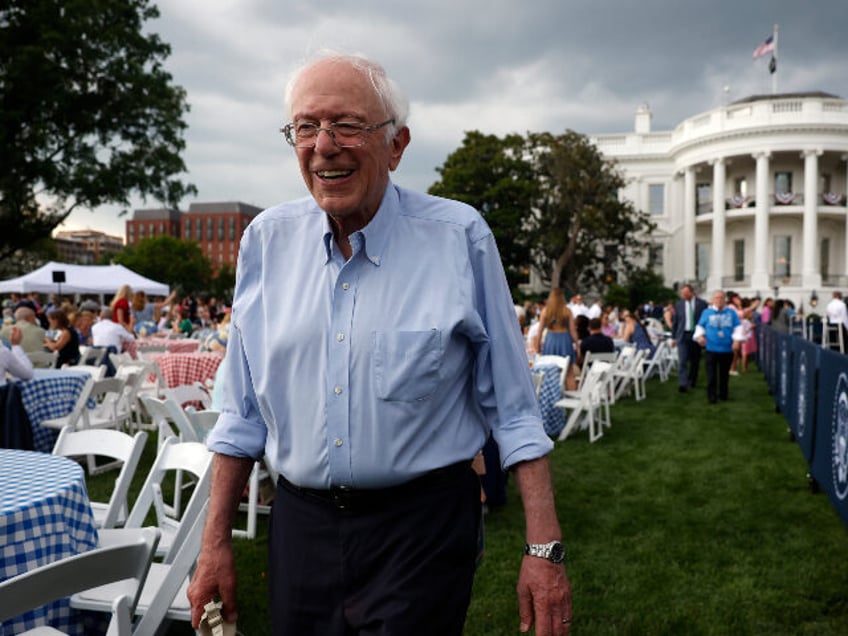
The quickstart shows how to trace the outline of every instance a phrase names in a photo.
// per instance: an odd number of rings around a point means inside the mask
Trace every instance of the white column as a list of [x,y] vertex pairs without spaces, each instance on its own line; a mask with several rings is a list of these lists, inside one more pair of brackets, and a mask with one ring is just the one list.
[[726,168],[724,159],[720,158],[711,162],[713,166],[713,184],[712,188],[713,198],[712,245],[710,272],[708,283],[708,290],[710,294],[713,290],[722,289],[722,277],[724,270],[725,236],[725,190]]
[[818,248],[817,216],[818,200],[818,157],[823,151],[819,149],[812,149],[803,151],[804,163],[804,194],[802,266],[802,286],[807,289],[821,288],[821,276],[817,260]]
[[756,162],[755,207],[754,245],[754,260],[751,281],[752,289],[766,291],[770,288],[768,256],[769,250],[769,218],[771,203],[769,198],[770,168],[770,153],[765,152],[754,155]]
[[[687,166],[684,171],[684,182],[683,253],[683,278],[687,281],[694,281],[696,277],[696,196],[695,171],[694,166]],[[848,225],[846,226],[848,232]]]
[[[848,275],[848,215],[846,215],[845,236],[845,241],[843,249],[845,259],[844,270],[841,274],[844,275]],[[841,156],[841,159],[846,162],[846,181],[843,193],[844,195],[848,196],[848,154]],[[846,200],[846,204],[848,204],[848,200]]]

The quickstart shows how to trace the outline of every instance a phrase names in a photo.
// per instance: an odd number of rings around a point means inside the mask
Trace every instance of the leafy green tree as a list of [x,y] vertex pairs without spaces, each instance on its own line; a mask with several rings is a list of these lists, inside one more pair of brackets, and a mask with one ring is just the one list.
[[442,178],[430,187],[428,193],[465,202],[474,207],[483,215],[493,232],[511,288],[526,280],[530,254],[527,232],[527,218],[536,196],[536,184],[533,168],[522,156],[524,141],[520,135],[509,135],[503,138],[472,131],[466,133],[462,146],[449,155],[443,166],[436,169]]
[[540,191],[531,221],[530,239],[534,247],[534,262],[539,271],[548,275],[552,287],[563,287],[569,289],[603,289],[616,278],[616,272],[630,271],[649,244],[648,237],[654,227],[648,214],[638,210],[629,202],[620,199],[619,194],[626,182],[613,163],[605,159],[587,137],[573,131],[567,131],[561,135],[546,133],[530,133],[527,138],[525,153],[533,163]]
[[615,283],[610,285],[604,297],[605,304],[634,309],[648,301],[652,301],[660,305],[675,300],[677,295],[675,291],[665,285],[663,277],[655,271],[645,268],[638,268],[629,272],[623,284]]
[[144,276],[167,284],[178,289],[180,293],[193,295],[209,290],[212,277],[212,265],[196,242],[183,240],[169,236],[158,236],[144,239],[134,246],[129,246],[113,257],[114,262],[121,264]]
[[235,268],[231,265],[226,263],[221,265],[211,281],[210,295],[214,296],[220,300],[228,300],[232,299],[235,285]]
[[172,83],[172,77],[162,66],[171,48],[156,35],[141,32],[146,21],[158,17],[158,9],[148,0],[5,0],[0,7],[0,185],[0,261],[46,236],[78,206],[92,208],[109,202],[127,205],[133,192],[175,207],[181,198],[196,189],[174,177],[186,169],[180,155],[184,147],[185,114],[188,109],[185,91]]

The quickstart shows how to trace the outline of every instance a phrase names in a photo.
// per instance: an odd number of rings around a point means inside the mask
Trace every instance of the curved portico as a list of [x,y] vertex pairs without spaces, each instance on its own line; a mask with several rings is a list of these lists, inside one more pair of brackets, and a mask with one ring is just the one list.
[[[825,93],[752,97],[687,119],[670,132],[651,132],[644,124],[644,109],[637,113],[637,128],[642,115],[641,131],[625,135],[601,135],[593,138],[604,155],[615,159],[633,184],[623,193],[642,209],[650,209],[664,243],[657,248],[663,251],[662,267],[667,283],[695,282],[702,292],[717,288],[732,289],[744,295],[772,295],[776,286],[780,295],[801,302],[826,287],[848,287],[848,161],[848,101]],[[655,205],[657,188],[668,189],[662,210]]]

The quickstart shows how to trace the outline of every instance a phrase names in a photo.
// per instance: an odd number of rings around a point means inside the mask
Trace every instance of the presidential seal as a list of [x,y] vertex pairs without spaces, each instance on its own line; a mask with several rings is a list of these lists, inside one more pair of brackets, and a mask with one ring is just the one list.
[[848,378],[845,373],[841,373],[837,382],[834,399],[835,406],[833,411],[832,434],[832,472],[834,491],[839,500],[844,500],[848,494]]

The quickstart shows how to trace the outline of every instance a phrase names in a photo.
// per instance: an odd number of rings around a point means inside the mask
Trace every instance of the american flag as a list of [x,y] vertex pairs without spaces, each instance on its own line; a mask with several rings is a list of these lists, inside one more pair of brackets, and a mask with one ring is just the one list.
[[765,55],[770,52],[774,51],[775,46],[774,41],[774,37],[775,36],[771,35],[764,40],[753,52],[753,59],[756,59]]

